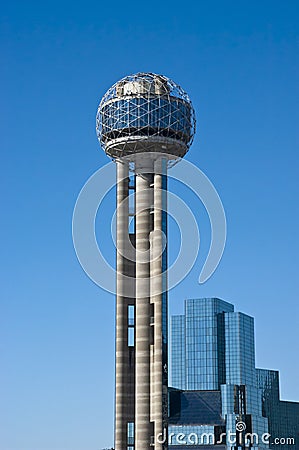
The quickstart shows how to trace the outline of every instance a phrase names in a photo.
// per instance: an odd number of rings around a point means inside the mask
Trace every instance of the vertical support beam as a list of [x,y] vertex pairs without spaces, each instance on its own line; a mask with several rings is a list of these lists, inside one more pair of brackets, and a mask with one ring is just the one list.
[[150,336],[149,332],[150,294],[150,266],[149,237],[151,229],[151,221],[150,212],[153,202],[151,186],[152,182],[153,162],[149,159],[147,160],[143,159],[138,167],[138,161],[135,168],[137,174],[136,179],[136,288],[136,387],[135,410],[136,424],[135,428],[136,432],[135,437],[135,450],[150,450]]
[[128,201],[125,201],[128,196],[128,180],[129,172],[127,163],[117,161],[117,168],[117,262],[117,284],[116,307],[116,367],[115,378],[116,376],[115,387],[115,450],[124,450],[127,446],[127,404],[126,394],[128,378],[128,360],[127,355],[128,351],[127,344],[127,306],[123,295],[125,291],[125,283],[124,276],[126,273],[126,258],[122,255],[126,255],[126,247],[128,239],[128,218],[129,214],[128,205]]
[[[167,293],[161,293],[166,289],[165,282],[166,275],[162,273],[168,268],[163,266],[163,261],[165,266],[166,258],[163,259],[163,240],[162,233],[166,233],[166,221],[163,225],[163,217],[166,213],[166,194],[163,190],[163,176],[167,176],[163,172],[163,162],[162,158],[158,158],[155,162],[154,177],[154,232],[152,233],[151,246],[152,251],[151,262],[151,288],[152,292],[151,301],[154,305],[154,342],[152,355],[151,368],[153,373],[152,398],[152,418],[154,422],[155,442],[155,450],[161,450],[167,448],[167,442],[164,444],[157,442],[157,436],[160,435],[160,440],[164,433],[164,428],[167,429],[167,420],[165,420],[163,408],[165,401],[165,392],[163,392],[163,386],[165,383],[165,376],[167,377],[167,351],[167,344],[164,342],[167,336],[167,330],[162,327],[167,328],[167,317],[162,317],[168,314],[162,309],[167,307]],[[166,393],[166,402],[167,400],[167,391]]]

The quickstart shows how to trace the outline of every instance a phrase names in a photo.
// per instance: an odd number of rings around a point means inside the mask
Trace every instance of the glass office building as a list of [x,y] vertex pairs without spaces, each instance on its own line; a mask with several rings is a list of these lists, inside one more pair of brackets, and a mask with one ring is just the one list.
[[280,399],[279,384],[279,371],[260,369],[256,369],[257,377],[257,383],[260,390],[262,399],[263,415],[268,418],[269,426],[269,432],[271,435],[273,443],[271,446],[277,450],[294,450],[299,448],[299,402],[281,401]]
[[[255,368],[254,318],[240,312],[235,312],[233,305],[217,298],[204,298],[185,300],[185,314],[171,317],[170,387],[169,396],[170,401],[169,418],[169,448],[179,450],[190,446],[194,449],[215,448],[219,450],[223,447],[227,449],[250,447],[254,449],[274,448],[280,450],[299,450],[299,403],[280,401],[278,372]],[[277,442],[273,442],[275,438],[293,438],[295,442]]]

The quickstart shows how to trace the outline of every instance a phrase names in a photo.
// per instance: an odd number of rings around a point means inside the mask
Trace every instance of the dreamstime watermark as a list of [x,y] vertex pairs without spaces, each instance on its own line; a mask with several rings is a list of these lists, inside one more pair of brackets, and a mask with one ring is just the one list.
[[[295,445],[295,437],[279,437],[271,438],[271,434],[267,433],[262,433],[261,435],[251,432],[246,432],[246,426],[245,422],[240,421],[236,423],[236,431],[230,431],[221,433],[218,437],[214,432],[206,432],[200,433],[193,432],[186,434],[182,432],[176,433],[172,432],[168,434],[168,445],[215,445],[238,446],[243,446],[247,447],[256,446],[263,444],[267,446],[270,445]],[[165,428],[164,431],[156,436],[156,443],[161,444],[165,444],[167,440],[167,431]]]
[[[116,184],[115,177],[115,164],[110,162],[93,174],[83,187],[77,199],[73,214],[72,230],[74,246],[78,260],[86,273],[98,286],[111,293],[116,293],[115,279],[116,275],[116,269],[106,261],[98,244],[95,231],[95,222],[97,214],[101,211],[102,204],[107,195]],[[199,276],[199,283],[203,283],[209,279],[216,269],[221,259],[224,250],[226,239],[226,221],[224,209],[219,196],[214,186],[204,173],[193,164],[183,159],[168,171],[168,177],[178,181],[189,188],[203,204],[209,217],[211,229],[211,241],[209,251],[205,262]],[[165,192],[167,196],[167,214],[173,218],[179,228],[181,238],[179,254],[173,264],[167,269],[166,273],[168,280],[167,291],[182,281],[194,266],[199,250],[200,235],[196,218],[187,204],[179,197],[170,191]],[[114,235],[116,210],[111,220],[111,233],[114,244],[116,247],[116,239]],[[131,244],[127,235],[129,253],[124,256],[128,259],[134,259],[134,251],[130,250]],[[126,293],[127,297],[134,297],[135,293]],[[150,236],[150,241],[154,236],[155,230]],[[148,257],[145,253],[144,258]]]

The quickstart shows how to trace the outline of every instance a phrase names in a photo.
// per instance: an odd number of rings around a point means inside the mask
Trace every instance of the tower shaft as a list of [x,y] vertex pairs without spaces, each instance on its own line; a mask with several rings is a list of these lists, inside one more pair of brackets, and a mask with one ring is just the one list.
[[[130,215],[128,198],[129,194],[129,169],[124,161],[117,162],[117,259],[116,336],[116,396],[115,419],[115,450],[125,450],[134,443],[134,450],[161,450],[167,447],[157,442],[156,438],[167,426],[167,316],[166,268],[167,264],[166,251],[163,247],[163,232],[166,236],[166,192],[162,190],[166,185],[166,174],[162,170],[162,160],[159,156],[156,161],[150,158],[135,162],[135,229],[128,240],[128,228]],[[128,309],[131,306],[135,307],[134,327],[135,337],[134,342],[129,342],[128,332],[131,324]],[[129,248],[131,242],[135,248],[134,256]],[[125,297],[126,288],[131,296]]]
[[150,234],[152,230],[152,217],[151,210],[153,203],[153,189],[152,185],[153,177],[153,163],[149,159],[142,167],[138,167],[139,174],[136,177],[136,275],[136,385],[135,389],[136,395],[135,403],[136,407],[136,415],[135,422],[136,426],[135,445],[135,450],[149,450],[151,433],[150,424],[150,377],[151,373],[150,358],[150,249]]

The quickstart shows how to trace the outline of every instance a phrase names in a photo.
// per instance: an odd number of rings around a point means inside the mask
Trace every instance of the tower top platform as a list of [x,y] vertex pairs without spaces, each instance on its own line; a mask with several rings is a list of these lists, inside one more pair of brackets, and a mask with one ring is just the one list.
[[108,156],[115,158],[129,157],[138,153],[151,152],[163,153],[169,155],[170,160],[183,157],[189,149],[195,133],[195,113],[189,96],[182,88],[173,81],[165,76],[152,73],[139,73],[127,76],[114,84],[103,97],[98,108],[96,119],[96,130],[101,146]]

